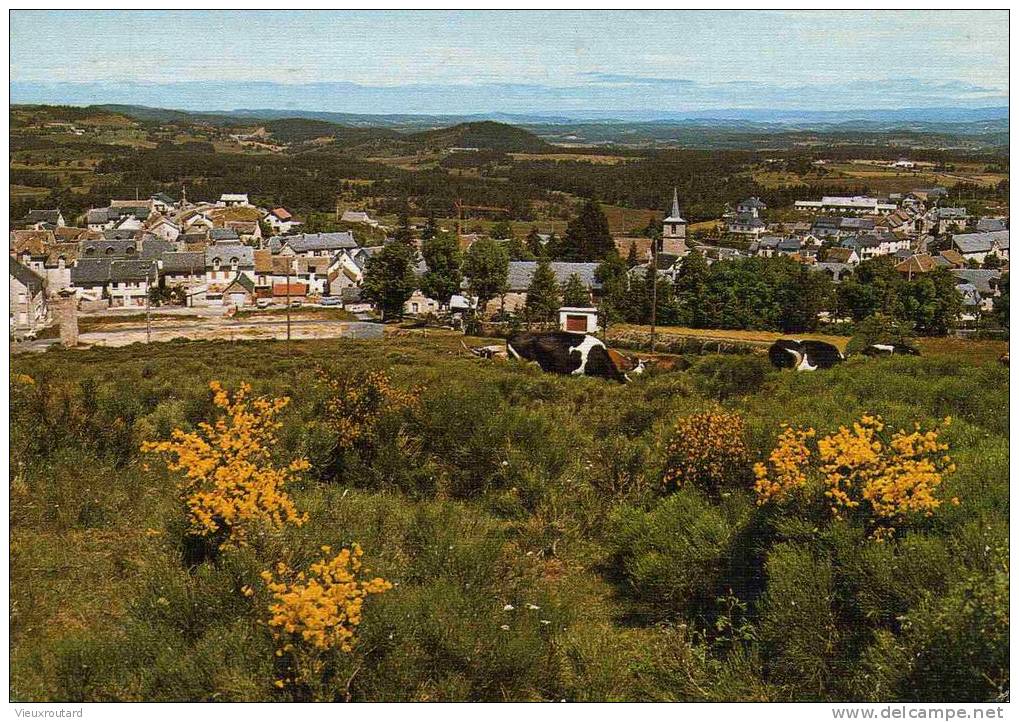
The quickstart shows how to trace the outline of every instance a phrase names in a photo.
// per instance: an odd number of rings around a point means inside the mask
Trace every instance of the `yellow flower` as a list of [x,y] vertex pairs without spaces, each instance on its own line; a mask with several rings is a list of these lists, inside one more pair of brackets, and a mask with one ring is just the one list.
[[222,537],[221,548],[230,548],[245,545],[250,525],[262,524],[277,528],[289,523],[300,526],[307,518],[298,512],[285,488],[300,473],[310,468],[306,459],[297,459],[284,468],[275,468],[270,461],[271,450],[276,446],[276,434],[281,426],[278,416],[289,402],[289,398],[247,400],[252,388],[243,382],[232,396],[217,380],[209,384],[215,406],[222,412],[213,424],[202,422],[194,433],[175,429],[168,440],[142,443],[142,452],[164,455],[169,469],[182,474],[181,495],[189,517],[191,534],[206,537],[214,535]]

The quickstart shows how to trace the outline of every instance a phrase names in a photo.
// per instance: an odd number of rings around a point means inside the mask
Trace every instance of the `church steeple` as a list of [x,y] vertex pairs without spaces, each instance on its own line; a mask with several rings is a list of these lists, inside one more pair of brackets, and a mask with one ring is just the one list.
[[663,222],[662,242],[661,246],[662,251],[684,257],[688,251],[685,240],[687,223],[680,214],[678,191],[674,186],[674,190],[671,213]]

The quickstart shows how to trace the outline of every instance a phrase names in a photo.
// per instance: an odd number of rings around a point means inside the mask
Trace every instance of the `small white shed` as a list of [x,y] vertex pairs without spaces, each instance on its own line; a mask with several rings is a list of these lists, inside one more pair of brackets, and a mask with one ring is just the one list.
[[582,333],[593,334],[599,332],[598,313],[597,307],[560,307],[559,312],[559,326],[561,330],[576,333]]

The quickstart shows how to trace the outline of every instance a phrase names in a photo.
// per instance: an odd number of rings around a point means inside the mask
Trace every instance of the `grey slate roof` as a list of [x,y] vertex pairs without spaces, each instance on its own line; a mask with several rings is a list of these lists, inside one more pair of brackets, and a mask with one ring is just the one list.
[[302,253],[314,251],[330,251],[357,248],[358,245],[351,232],[335,232],[333,233],[299,234],[288,236],[273,236],[268,243],[269,249],[274,253],[278,253],[284,244],[288,245],[296,253]]
[[941,207],[936,209],[937,215],[939,219],[965,219],[969,217],[966,208],[958,207]]
[[[565,284],[572,274],[577,273],[585,286],[589,288],[600,288],[600,284],[595,279],[595,270],[599,264],[584,262],[551,262],[550,265],[560,285]],[[538,263],[531,261],[512,261],[509,263],[508,288],[512,291],[526,291],[530,283]]]
[[158,270],[155,261],[151,260],[113,260],[110,265],[110,280],[114,282],[139,281],[146,280],[155,281],[158,276]]
[[121,228],[119,229],[107,229],[103,231],[103,237],[107,239],[118,240],[134,239],[138,232],[133,229]]
[[1006,226],[1004,220],[996,218],[980,218],[976,225],[977,232],[993,232],[1006,230]]
[[83,258],[104,256],[114,258],[135,257],[138,253],[138,241],[133,238],[127,239],[113,239],[85,240],[79,242],[79,257]]
[[44,286],[44,281],[39,275],[12,256],[9,260],[10,264],[9,275],[14,277],[27,288],[32,295],[34,295],[42,291]]
[[1009,249],[1009,230],[1003,230],[981,233],[955,234],[952,239],[954,244],[962,254],[986,252],[990,250],[993,242],[996,242],[1000,249]]
[[153,260],[158,259],[165,253],[175,251],[176,249],[176,244],[158,236],[148,235],[142,238],[140,258]]
[[196,252],[164,252],[161,257],[162,263],[162,268],[164,273],[175,273],[198,274],[204,273],[205,267],[205,253],[198,251]]
[[104,286],[110,279],[110,267],[113,261],[108,257],[98,257],[96,258],[79,258],[75,265],[71,268],[70,277],[71,285],[84,288],[98,286]]
[[23,224],[34,224],[44,222],[54,224],[58,222],[60,214],[59,209],[31,209],[20,222]]
[[233,265],[233,259],[237,259],[238,268],[254,268],[254,249],[246,244],[228,242],[218,242],[208,246],[205,250],[205,262],[207,266],[214,266],[214,260],[218,258],[221,265],[228,266]]
[[239,236],[235,230],[230,228],[212,228],[209,232],[210,239],[217,242],[227,240],[238,241],[240,240]]
[[958,279],[956,283],[967,283],[971,284],[982,294],[992,294],[1002,273],[998,270],[988,269],[951,269],[950,272]]

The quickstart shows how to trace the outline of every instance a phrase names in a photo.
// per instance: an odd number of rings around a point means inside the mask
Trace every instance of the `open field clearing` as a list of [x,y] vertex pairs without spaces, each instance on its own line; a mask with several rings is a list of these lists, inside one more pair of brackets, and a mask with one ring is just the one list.
[[604,165],[614,165],[641,160],[640,156],[620,156],[590,153],[581,154],[577,153],[509,153],[508,155],[515,160],[528,161],[542,161],[549,160],[557,162],[580,162]]
[[[847,700],[996,700],[1008,695],[1008,371],[964,342],[940,342],[938,355],[852,360],[826,373],[778,372],[758,355],[689,357],[683,371],[651,371],[627,385],[547,374],[518,362],[483,361],[463,352],[459,336],[394,328],[382,339],[269,342],[186,341],[15,356],[11,375],[11,698],[15,700]],[[889,430],[931,428],[953,463],[939,461],[929,510],[883,517],[867,504],[833,517],[825,471],[812,464],[788,498],[763,496],[751,464],[769,461],[785,422],[827,436],[869,414],[880,414]],[[202,506],[181,476],[140,446],[221,418],[243,383],[251,384],[249,397],[288,397],[269,440],[256,423],[242,445],[265,470],[291,468],[290,480],[258,503],[288,503],[305,521],[272,523],[248,510],[225,528],[245,542],[232,548],[187,511]],[[381,579],[365,602],[349,650],[312,644],[266,623],[274,596],[264,580],[329,559],[356,543],[363,549],[364,579]]]

